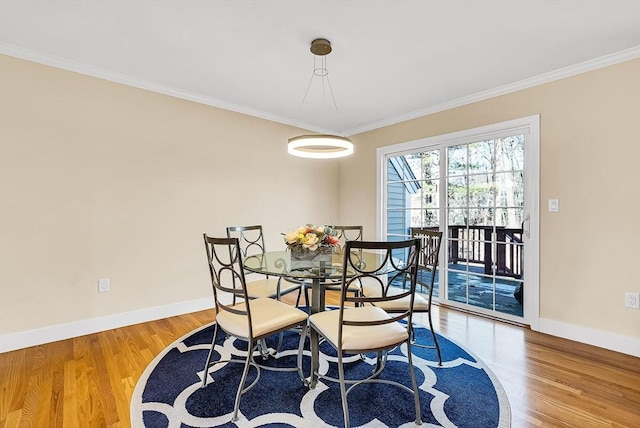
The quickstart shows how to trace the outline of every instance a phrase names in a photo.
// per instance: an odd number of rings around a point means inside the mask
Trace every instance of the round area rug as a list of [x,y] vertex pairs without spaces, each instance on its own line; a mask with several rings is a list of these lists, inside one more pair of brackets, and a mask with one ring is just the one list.
[[[213,324],[209,324],[188,334],[175,342],[157,356],[144,371],[135,388],[131,404],[131,422],[133,427],[159,428],[216,427],[317,427],[344,426],[339,384],[323,380],[312,390],[304,386],[296,372],[279,372],[262,369],[257,385],[241,397],[238,422],[231,422],[235,397],[243,364],[219,364],[210,368],[208,385],[202,389],[203,371],[213,333]],[[438,366],[435,349],[413,347],[415,372],[419,387],[423,427],[494,427],[505,428],[511,425],[511,412],[506,394],[494,374],[472,353],[441,335],[437,335],[442,352],[443,366]],[[357,386],[348,395],[350,422],[353,427],[414,427],[414,401],[411,394],[393,385],[374,383]],[[391,352],[381,378],[404,379],[403,383],[410,386],[405,346]],[[294,331],[285,333],[281,351],[276,358],[271,357],[263,364],[284,367],[295,366],[299,334]],[[215,356],[246,356],[245,342],[226,337],[219,331]],[[375,354],[370,354],[364,361],[357,357],[345,367],[345,376],[352,379],[366,377],[375,365]],[[338,377],[335,353],[329,345],[321,343],[320,372]],[[425,327],[416,326],[417,343],[432,344],[430,332]],[[307,340],[303,365],[305,376],[310,373],[310,357]],[[250,368],[247,385],[256,377],[256,369]],[[275,347],[278,341],[276,337],[268,339],[268,345]]]

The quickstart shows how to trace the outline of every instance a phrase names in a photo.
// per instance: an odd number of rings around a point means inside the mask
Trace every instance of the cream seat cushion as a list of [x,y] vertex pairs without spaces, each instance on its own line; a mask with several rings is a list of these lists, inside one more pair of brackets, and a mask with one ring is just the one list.
[[[276,297],[279,278],[269,277],[271,278],[264,278],[249,282],[246,284],[248,296],[253,299],[264,297]],[[282,280],[284,281],[280,281],[280,295],[283,295],[300,287],[301,284]]]
[[[405,297],[390,301],[382,302],[375,302],[376,306],[381,308],[388,312],[402,312],[408,309],[410,302],[410,296],[405,296]],[[363,283],[363,288],[362,292],[365,297],[381,297],[382,294],[380,286],[372,281]],[[428,302],[421,294],[415,293],[414,306],[413,310],[417,312],[424,312],[429,310]],[[387,296],[392,296],[400,294],[406,291],[395,287],[388,287]]]
[[[403,342],[408,338],[407,327],[395,322],[389,324],[370,326],[344,326],[342,349],[346,351],[352,351],[369,350],[387,347]],[[330,310],[310,315],[309,320],[310,324],[323,336],[337,347],[338,341],[339,310]],[[344,309],[345,320],[356,321],[389,319],[390,315],[381,308],[369,306]]]
[[[249,301],[253,324],[253,333],[254,337],[259,337],[274,332],[302,323],[307,319],[308,315],[304,312],[296,308],[276,300],[269,298],[260,298]],[[249,333],[247,316],[235,314],[226,311],[222,311],[217,315],[216,320],[221,328],[231,335],[241,338],[249,338]],[[241,310],[246,310],[245,301],[232,307]]]
[[[332,290],[342,290],[343,286],[341,281],[328,281],[323,283],[325,289]],[[360,292],[361,290],[360,284],[356,281],[354,281],[348,284],[348,291],[351,292]]]

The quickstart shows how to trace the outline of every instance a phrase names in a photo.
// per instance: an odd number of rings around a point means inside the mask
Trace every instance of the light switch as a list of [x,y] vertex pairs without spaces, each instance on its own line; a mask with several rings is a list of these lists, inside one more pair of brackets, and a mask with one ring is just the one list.
[[558,212],[559,210],[559,200],[557,199],[549,199],[548,202],[548,211],[551,212]]

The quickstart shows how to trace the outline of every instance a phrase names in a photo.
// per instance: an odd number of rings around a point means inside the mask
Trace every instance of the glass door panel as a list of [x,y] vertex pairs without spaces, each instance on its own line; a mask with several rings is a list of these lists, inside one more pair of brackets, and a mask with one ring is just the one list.
[[[411,235],[411,228],[429,228],[440,229],[440,220],[443,216],[440,206],[440,195],[439,191],[443,186],[440,182],[440,150],[431,150],[427,151],[388,157],[386,165],[386,240],[393,241],[408,239]],[[438,277],[434,287],[433,296],[438,297]]]
[[[446,290],[434,289],[434,296],[441,300],[475,307],[487,312],[500,312],[518,317],[523,315],[522,299],[518,293],[522,286],[522,269],[523,254],[522,231],[524,193],[523,168],[524,152],[523,135],[455,145],[442,149],[446,156],[441,156],[441,149],[437,149],[388,157],[386,164],[386,240],[395,241],[410,238],[412,227],[427,227],[441,229],[445,236],[442,263],[438,275],[446,285]],[[443,187],[447,191],[442,200],[440,192]],[[446,165],[441,165],[441,159],[446,159]]]
[[492,312],[499,312],[520,317],[524,315],[521,295],[523,250],[522,231],[524,196],[523,168],[524,150],[524,135],[451,146],[447,147],[447,153],[446,244],[447,264],[446,269],[447,287],[446,300],[476,307]]

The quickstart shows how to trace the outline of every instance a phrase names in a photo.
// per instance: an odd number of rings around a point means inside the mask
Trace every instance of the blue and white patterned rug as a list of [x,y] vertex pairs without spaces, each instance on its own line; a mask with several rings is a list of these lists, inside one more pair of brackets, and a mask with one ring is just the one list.
[[[319,382],[315,389],[310,390],[302,384],[296,372],[276,372],[263,369],[257,385],[241,397],[239,421],[230,423],[236,391],[242,368],[241,364],[216,365],[209,370],[210,379],[207,387],[201,388],[203,369],[213,332],[213,323],[191,332],[175,342],[156,357],[145,370],[134,389],[131,405],[131,422],[133,427],[159,428],[216,427],[318,427],[343,426],[343,419],[339,386],[331,381]],[[423,427],[442,427],[505,428],[511,425],[511,414],[508,399],[496,376],[472,353],[439,334],[444,366],[438,366],[435,350],[413,347],[417,380],[419,385]],[[414,427],[414,399],[409,393],[391,385],[376,383],[358,386],[348,395],[351,425],[355,427]],[[294,366],[299,335],[287,331],[278,359],[270,358],[265,364]],[[381,378],[408,379],[404,348],[398,348],[391,354]],[[226,340],[220,332],[216,350],[223,355],[243,356],[247,353],[242,341]],[[375,359],[360,360],[355,358],[353,363],[347,364],[346,378],[364,377],[371,372]],[[321,345],[320,371],[337,377],[337,365],[329,346]],[[420,327],[415,330],[419,343],[431,343],[431,335],[427,329]],[[309,352],[305,350],[304,371],[308,376],[310,363]],[[247,384],[255,378],[256,369],[251,368]],[[268,345],[276,346],[275,337]]]

